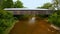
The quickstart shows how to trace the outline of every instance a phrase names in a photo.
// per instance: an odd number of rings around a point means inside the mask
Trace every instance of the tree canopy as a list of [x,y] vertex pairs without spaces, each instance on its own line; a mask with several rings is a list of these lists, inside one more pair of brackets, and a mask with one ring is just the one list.
[[39,7],[36,8],[43,8],[48,9],[52,7],[52,4],[50,3],[45,3],[43,6]]
[[36,8],[40,8],[51,9],[60,9],[60,0],[52,0],[52,3],[48,3],[42,4],[44,5],[40,7],[40,6]]
[[[9,11],[0,10],[0,34],[5,34],[6,30],[11,27],[13,24],[14,22],[15,24],[15,18],[14,18],[12,13],[8,12]],[[9,30],[10,30],[11,29],[9,29]],[[8,32],[7,31],[7,33],[8,33]]]
[[6,3],[6,7],[4,8],[12,8],[13,6],[13,0],[7,0]]
[[60,0],[52,0],[53,2],[54,8],[60,9]]
[[3,9],[6,8],[13,8],[13,1],[11,0],[2,0],[1,8]]
[[19,0],[18,0],[15,2],[12,1],[14,0],[1,0],[0,5],[1,10],[2,9],[7,8],[23,8],[24,7],[22,2]]
[[14,8],[23,8],[24,7],[22,2],[19,0],[17,0],[14,4]]

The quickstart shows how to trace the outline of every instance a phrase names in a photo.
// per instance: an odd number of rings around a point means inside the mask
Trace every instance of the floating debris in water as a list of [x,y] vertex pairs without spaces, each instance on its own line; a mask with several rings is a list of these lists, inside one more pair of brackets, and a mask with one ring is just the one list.
[[33,17],[29,20],[29,24],[34,24],[35,22],[35,17]]

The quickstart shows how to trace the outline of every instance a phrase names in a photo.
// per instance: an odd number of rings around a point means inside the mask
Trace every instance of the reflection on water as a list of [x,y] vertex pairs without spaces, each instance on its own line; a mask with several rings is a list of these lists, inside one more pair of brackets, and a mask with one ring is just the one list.
[[[55,34],[59,33],[60,34],[59,32],[49,26],[51,25],[49,24],[44,20],[39,19],[41,20],[36,20],[36,17],[33,17],[31,18],[30,19],[25,21],[25,20],[20,21],[17,23],[15,25],[11,31],[10,30],[10,34]],[[31,26],[31,24],[32,24],[32,25]]]
[[29,19],[29,24],[34,24],[35,22],[35,17],[33,17]]

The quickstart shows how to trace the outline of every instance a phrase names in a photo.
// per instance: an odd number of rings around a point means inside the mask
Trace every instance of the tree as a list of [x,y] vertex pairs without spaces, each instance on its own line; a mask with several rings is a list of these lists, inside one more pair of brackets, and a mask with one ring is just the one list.
[[13,8],[13,1],[11,0],[3,0],[2,3],[1,7],[2,9],[7,8]]
[[[4,32],[9,28],[12,26],[15,21],[15,20],[12,13],[2,10],[0,10],[0,34],[6,34]],[[8,33],[8,32],[7,31],[7,33]]]
[[13,6],[13,0],[6,0],[5,4],[6,2],[5,7],[6,8],[12,8]]
[[14,8],[23,8],[24,7],[22,2],[19,0],[17,0],[14,4]]
[[2,0],[0,0],[0,7],[1,9]]
[[1,10],[4,6],[5,0],[0,0],[0,8]]
[[59,10],[60,8],[60,0],[52,0],[53,2],[53,7],[58,9],[56,10]]
[[52,7],[52,4],[50,3],[45,3],[43,6],[39,7],[36,8],[43,8],[48,9]]
[[1,5],[1,9],[5,8],[6,5],[7,7],[6,3],[6,2],[7,1],[3,0]]
[[8,8],[23,8],[24,7],[22,2],[18,0],[15,2],[12,1],[14,0],[0,0],[1,2],[0,3],[0,7],[1,9]]
[[50,15],[50,17],[48,19],[49,22],[54,25],[58,27],[60,27],[60,6],[59,8],[60,4],[60,1],[59,3],[60,0],[54,0],[53,1],[54,13]]
[[58,11],[55,11],[55,13],[51,14],[49,18],[48,19],[49,22],[54,25],[58,27],[60,27],[60,10],[56,10]]
[[54,2],[50,3],[46,3],[42,6],[37,8],[43,8],[50,9],[48,8],[53,9],[60,9],[60,0],[51,0]]

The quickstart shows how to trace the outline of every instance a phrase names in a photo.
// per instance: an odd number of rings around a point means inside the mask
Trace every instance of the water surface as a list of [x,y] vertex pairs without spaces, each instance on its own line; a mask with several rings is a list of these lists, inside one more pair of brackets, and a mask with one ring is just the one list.
[[[34,18],[32,18],[29,20],[21,20],[17,23],[15,25],[11,31],[10,30],[10,34],[58,34],[59,33],[60,34],[59,32],[51,27],[50,28],[50,24],[44,20],[38,19],[40,20],[35,20],[35,16]],[[32,22],[32,20],[33,20],[33,21]]]

